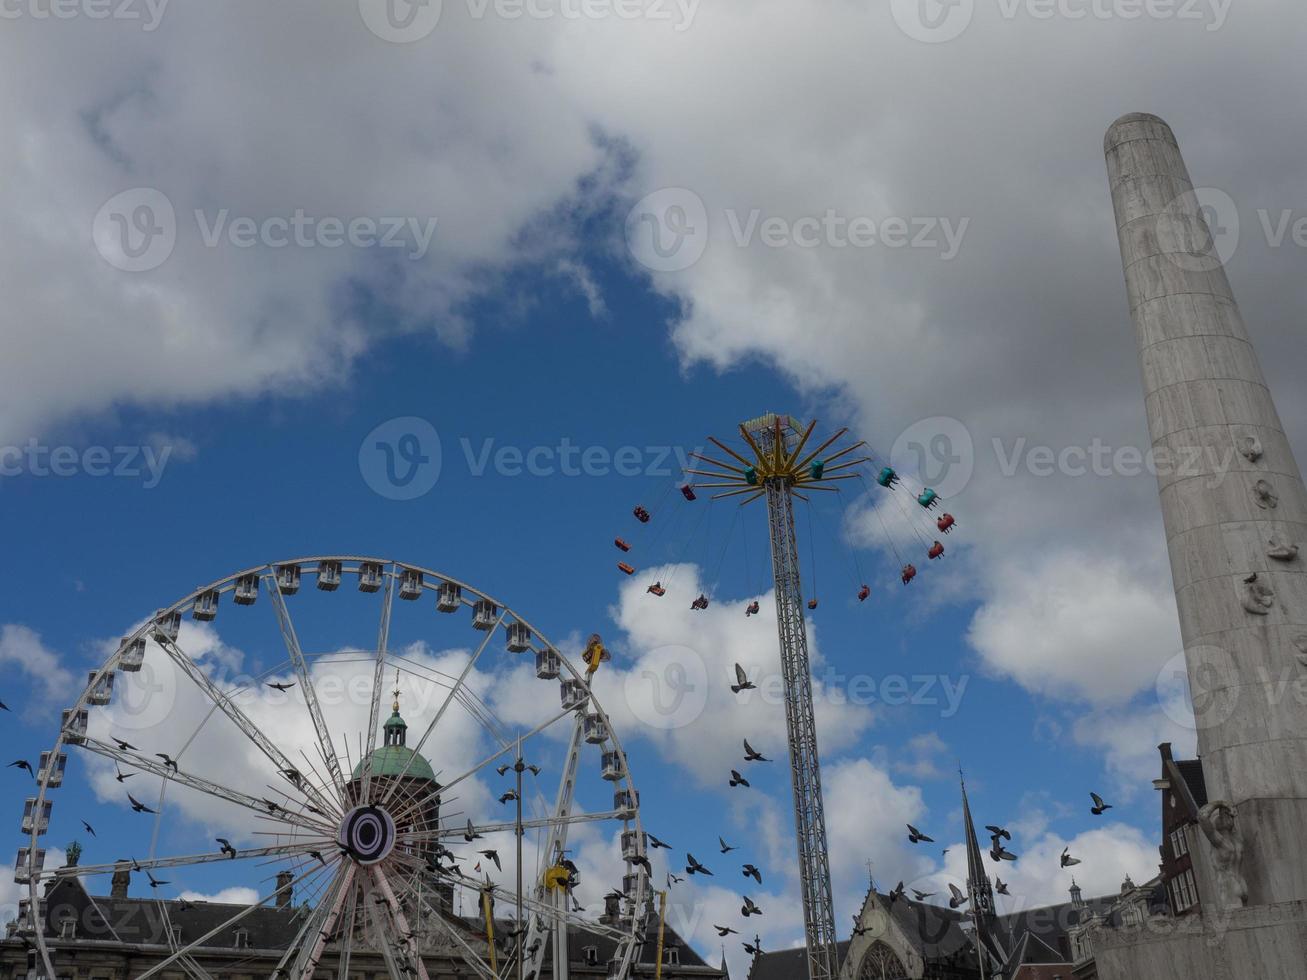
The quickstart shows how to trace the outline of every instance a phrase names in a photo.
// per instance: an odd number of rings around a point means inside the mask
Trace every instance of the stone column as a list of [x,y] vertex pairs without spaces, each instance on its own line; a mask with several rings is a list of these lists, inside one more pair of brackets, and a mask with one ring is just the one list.
[[1131,114],[1115,122],[1106,135],[1105,150],[1131,314],[1138,339],[1151,439],[1158,456],[1161,503],[1209,798],[1234,803],[1243,844],[1242,871],[1247,880],[1250,906],[1307,899],[1307,709],[1300,694],[1307,688],[1307,577],[1299,548],[1307,545],[1307,493],[1171,128],[1155,115]]

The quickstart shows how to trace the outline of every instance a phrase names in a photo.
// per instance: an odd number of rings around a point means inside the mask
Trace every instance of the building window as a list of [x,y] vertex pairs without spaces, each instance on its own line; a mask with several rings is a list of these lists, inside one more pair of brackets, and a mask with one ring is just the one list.
[[674,946],[664,949],[664,964],[672,966],[679,965],[679,949]]
[[896,980],[908,974],[892,949],[883,942],[877,941],[870,948],[864,956],[857,975],[860,980]]
[[1172,832],[1170,836],[1171,846],[1174,857],[1177,859],[1183,857],[1189,853],[1186,830],[1183,825]]
[[1181,913],[1197,905],[1198,898],[1192,869],[1186,871],[1172,879],[1170,883],[1172,903],[1175,913]]
[[74,917],[62,921],[60,925],[60,939],[68,940],[76,938],[76,929],[77,921]]
[[598,965],[599,959],[598,948],[594,946],[587,946],[583,948],[583,957],[585,964],[591,966]]
[[242,949],[249,948],[250,942],[250,938],[248,930],[243,929],[239,929],[235,931],[234,942],[235,948]]

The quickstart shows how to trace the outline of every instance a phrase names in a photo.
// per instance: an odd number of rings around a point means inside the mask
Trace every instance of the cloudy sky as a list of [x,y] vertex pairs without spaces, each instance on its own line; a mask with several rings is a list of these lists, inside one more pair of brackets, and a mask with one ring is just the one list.
[[[825,591],[813,620],[832,855],[841,923],[857,907],[870,861],[878,882],[960,873],[956,854],[910,850],[898,835],[907,819],[936,827],[941,844],[960,838],[955,768],[966,766],[978,815],[1024,828],[1013,892],[1029,903],[1059,900],[1070,882],[1048,859],[1067,842],[1095,856],[1080,869],[1086,890],[1107,891],[1154,868],[1156,743],[1193,750],[1173,671],[1179,640],[1153,479],[1136,461],[1148,438],[1100,146],[1106,126],[1126,111],[1154,111],[1174,125],[1195,180],[1220,206],[1229,270],[1291,437],[1306,451],[1302,285],[1307,211],[1296,166],[1303,142],[1303,6],[1286,0],[1206,0],[1149,6],[1123,0],[823,0],[441,1],[229,3],[132,0],[119,4],[0,3],[0,437],[4,562],[0,641],[14,736],[33,759],[54,737],[60,703],[111,638],[205,580],[290,554],[376,553],[437,567],[506,597],[562,643],[601,629],[620,652],[608,700],[643,771],[654,833],[709,851],[718,831],[751,837],[775,909],[759,926],[769,947],[798,940],[785,773],[742,794],[723,785],[736,741],[748,734],[783,760],[782,717],[761,701],[738,706],[724,688],[732,662],[771,662],[762,515],[718,507],[703,527],[682,514],[673,533],[645,538],[635,564],[677,569],[665,608],[614,571],[613,535],[635,536],[630,507],[661,498],[680,473],[676,457],[751,416],[775,409],[850,427],[918,482],[938,485],[959,521],[946,557],[905,590],[895,576],[915,537],[883,499],[855,493],[816,514],[807,578]],[[651,723],[638,679],[699,662],[709,702],[682,726]],[[841,697],[864,675],[879,696],[888,676],[934,678],[931,704]],[[685,903],[726,916],[736,893],[721,879]],[[711,800],[725,827],[694,827],[683,795]],[[77,772],[84,801],[114,810],[91,769]],[[1090,788],[1119,800],[1105,822],[1086,814]],[[257,659],[265,652],[227,635],[221,620],[212,641]],[[77,820],[57,807],[51,846],[73,837]],[[429,638],[423,657],[456,656],[461,644]],[[717,949],[710,928],[686,921],[703,953]],[[681,600],[701,588],[715,597],[703,615]],[[851,598],[862,579],[874,587],[865,606]],[[764,615],[744,620],[742,607],[757,595]]]

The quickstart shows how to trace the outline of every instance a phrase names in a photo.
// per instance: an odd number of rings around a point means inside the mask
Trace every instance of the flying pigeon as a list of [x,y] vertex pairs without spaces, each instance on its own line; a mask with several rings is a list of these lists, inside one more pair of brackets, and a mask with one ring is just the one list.
[[0,710],[10,711],[11,709],[2,701],[0,701]]
[[923,902],[930,897],[934,897],[937,893],[932,892],[928,893],[913,889],[914,898],[919,902]]
[[712,877],[712,872],[696,860],[693,855],[687,852],[687,864],[686,871],[687,875],[702,874]]
[[229,840],[222,838],[215,839],[220,845],[220,853],[227,855],[229,858],[234,859],[237,857],[237,852]]
[[1060,859],[1060,864],[1063,869],[1081,864],[1080,860],[1070,856],[1068,847],[1062,853]]
[[991,858],[996,862],[1007,861],[1017,861],[1017,856],[1003,847],[1000,842],[1001,838],[994,837],[990,853]]
[[518,800],[517,793],[513,790],[509,790],[499,797],[499,803],[504,804]]
[[652,875],[652,867],[647,856],[641,854],[637,854],[629,861],[632,865],[644,868],[647,874]]
[[285,692],[296,686],[295,683],[283,683],[280,682],[276,683],[268,683],[267,686],[280,692]]
[[685,878],[677,876],[668,871],[667,876],[667,883],[669,888],[674,884],[683,882]]
[[326,862],[324,857],[320,851],[312,850],[307,852],[308,856],[318,861],[321,865],[325,866]]
[[1109,804],[1105,803],[1099,795],[1091,792],[1091,797],[1093,801],[1094,805],[1091,809],[1091,813],[1096,816],[1101,816],[1106,810],[1114,808]]
[[27,771],[35,779],[35,775],[29,761],[20,759],[10,763],[8,767],[15,767]]
[[905,897],[905,887],[904,882],[900,881],[896,887],[889,893],[888,897],[891,906],[899,899]]
[[759,915],[763,914],[762,910],[746,895],[742,897],[744,903],[741,908],[741,915],[747,918],[752,915]]
[[87,833],[94,837],[97,836],[95,830],[89,823],[84,820],[80,821]]
[[464,836],[465,841],[470,842],[477,839],[482,839],[482,835],[476,832],[473,826],[471,819],[468,819]]
[[112,738],[112,741],[116,744],[120,751],[140,751],[133,745],[120,739]]
[[179,771],[177,762],[165,753],[155,753],[156,757],[161,759],[164,761],[165,767],[175,772]]
[[744,950],[751,956],[761,956],[763,951],[759,942],[755,938],[755,943],[751,944],[747,942],[742,943]]
[[923,842],[934,843],[934,839],[924,834],[912,825],[906,824],[909,831],[909,841],[914,844]]
[[751,784],[736,770],[732,769],[729,784],[732,787],[741,786],[746,787],[750,787]]
[[950,883],[949,888],[952,896],[949,901],[950,908],[955,910],[969,901],[969,898],[960,891],[955,884]]
[[996,877],[995,889],[997,894],[1004,895],[1010,895],[1007,883],[1004,883]]
[[713,928],[717,930],[719,937],[724,937],[730,934],[738,934],[738,932],[732,928],[714,924]]
[[987,825],[986,829],[993,837],[1000,837],[1006,840],[1011,841],[1012,838],[1010,833],[1004,828],[993,825]]
[[760,885],[762,885],[762,877],[759,870],[753,864],[745,864],[743,867],[743,875],[746,877],[751,877]]
[[745,753],[745,761],[751,761],[766,762],[773,761],[759,754],[749,743],[746,738],[743,742]]
[[157,814],[157,812],[136,800],[131,794],[128,794],[129,801],[134,812],[141,813]]
[[737,694],[743,691],[756,689],[756,686],[748,679],[744,670],[740,664],[736,663],[734,669],[737,683],[731,686],[732,692]]
[[650,847],[654,849],[671,849],[670,845],[662,841],[651,833],[650,832],[647,836]]
[[115,766],[116,770],[116,780],[121,783],[135,775],[136,774],[122,774],[120,767]]
[[739,848],[728,844],[723,838],[719,836],[719,843],[722,855]]
[[156,880],[148,870],[146,874],[152,889],[157,889],[158,887],[170,884],[169,881]]
[[498,870],[502,871],[502,865],[496,849],[487,849],[477,852],[491,860],[492,860]]

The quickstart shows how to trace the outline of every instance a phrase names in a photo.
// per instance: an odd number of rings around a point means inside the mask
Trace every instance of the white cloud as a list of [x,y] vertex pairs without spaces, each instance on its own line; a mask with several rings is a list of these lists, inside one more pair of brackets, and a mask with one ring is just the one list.
[[226,888],[211,894],[206,894],[189,890],[182,891],[178,897],[185,901],[246,906],[257,903],[261,897],[255,889],[237,886]]
[[38,700],[50,704],[67,697],[76,682],[72,672],[63,666],[59,655],[45,646],[40,635],[28,627],[17,624],[6,624],[0,627],[0,664],[6,664],[9,669],[25,675],[36,687]]
[[[623,738],[635,733],[657,745],[665,758],[693,776],[700,784],[725,787],[729,769],[742,767],[744,738],[768,758],[783,759],[786,753],[786,727],[774,604],[765,594],[753,597],[713,594],[708,610],[692,611],[689,604],[702,591],[713,592],[696,566],[684,565],[645,570],[623,584],[614,616],[627,641],[620,663],[601,670],[595,688]],[[818,739],[824,756],[831,757],[854,744],[875,720],[870,707],[850,704],[828,695],[819,680],[814,682]],[[734,694],[734,664],[740,663],[758,689]],[[814,668],[822,663],[816,627],[809,622],[809,650]],[[663,598],[646,594],[646,585],[659,578],[669,590]],[[751,598],[759,599],[760,613],[746,618],[744,611]]]
[[976,613],[968,637],[992,670],[1009,677],[1033,693],[1056,697],[1085,699],[1095,703],[1122,703],[1144,688],[1154,688],[1160,667],[1180,648],[1178,620],[1168,581],[1142,577],[1134,566],[1122,560],[1094,559],[1077,552],[1047,556],[1032,563],[1007,563],[991,573],[988,602]]

